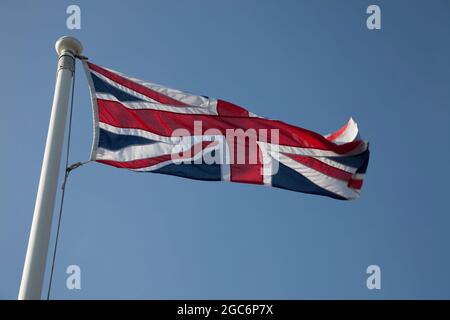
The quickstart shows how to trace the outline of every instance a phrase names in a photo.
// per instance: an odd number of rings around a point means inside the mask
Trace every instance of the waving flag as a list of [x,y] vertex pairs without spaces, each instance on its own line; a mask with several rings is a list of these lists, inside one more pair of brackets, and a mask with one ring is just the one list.
[[94,137],[91,159],[104,164],[135,171],[161,173],[199,180],[239,182],[266,185],[300,192],[323,195],[339,199],[354,199],[359,196],[369,159],[368,143],[360,139],[357,125],[352,119],[337,132],[324,136],[302,128],[257,116],[243,108],[227,101],[195,95],[129,77],[115,71],[85,61],[84,65],[89,83],[94,117]]

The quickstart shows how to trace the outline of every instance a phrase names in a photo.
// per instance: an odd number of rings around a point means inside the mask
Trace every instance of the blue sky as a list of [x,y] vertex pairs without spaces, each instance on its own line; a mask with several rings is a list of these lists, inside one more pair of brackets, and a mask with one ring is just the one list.
[[[197,298],[311,299],[450,298],[449,216],[450,108],[450,1],[181,1],[0,1],[0,36],[2,40],[0,130],[3,143],[0,172],[0,299],[15,299],[18,292],[33,211],[53,95],[56,65],[55,40],[64,34],[80,38],[91,61],[133,76],[187,91],[229,100],[265,117],[281,120],[325,134],[340,127],[351,115],[358,122],[362,136],[371,142],[371,159],[361,199],[347,202],[252,185],[191,181],[170,176],[134,173],[94,163],[73,172],[68,184],[53,283],[52,299],[134,298],[138,299]],[[78,63],[72,137],[71,163],[88,159],[92,135],[91,111],[86,79]],[[382,30],[370,32],[366,27],[366,7],[372,3],[381,6]],[[66,27],[66,7],[72,3],[81,6],[82,30],[69,31]],[[366,267],[374,263],[382,267],[381,291],[366,289]],[[66,267],[75,264],[81,267],[82,290],[66,289]]]

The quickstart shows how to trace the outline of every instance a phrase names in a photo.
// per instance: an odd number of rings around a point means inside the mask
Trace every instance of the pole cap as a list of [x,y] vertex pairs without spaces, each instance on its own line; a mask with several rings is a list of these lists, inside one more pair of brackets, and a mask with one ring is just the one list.
[[68,51],[74,55],[80,55],[83,49],[81,42],[77,39],[73,37],[67,36],[63,36],[57,40],[55,44],[55,48],[59,56],[60,55],[65,51]]

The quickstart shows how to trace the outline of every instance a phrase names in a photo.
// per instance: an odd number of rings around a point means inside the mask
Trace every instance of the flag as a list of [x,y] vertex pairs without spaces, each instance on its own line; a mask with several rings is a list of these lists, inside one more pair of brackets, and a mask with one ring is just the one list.
[[93,110],[94,134],[91,156],[91,160],[108,165],[140,172],[150,172],[208,181],[226,181],[264,185],[347,200],[359,197],[369,158],[368,143],[359,137],[357,124],[351,119],[339,131],[325,136],[284,122],[260,117],[237,105],[227,101],[189,93],[133,78],[84,60],[84,66],[89,84]]

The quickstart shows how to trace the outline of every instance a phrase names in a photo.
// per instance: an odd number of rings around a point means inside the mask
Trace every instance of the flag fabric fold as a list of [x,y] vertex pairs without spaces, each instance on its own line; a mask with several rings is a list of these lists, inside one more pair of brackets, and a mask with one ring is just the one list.
[[358,198],[360,193],[369,158],[368,143],[360,138],[357,125],[352,119],[338,131],[324,136],[314,132],[276,120],[260,117],[237,105],[226,101],[188,93],[130,77],[84,60],[83,64],[89,83],[94,119],[94,135],[91,154],[91,160],[112,166],[140,172],[151,172],[209,181],[227,181],[265,185],[346,200]]

